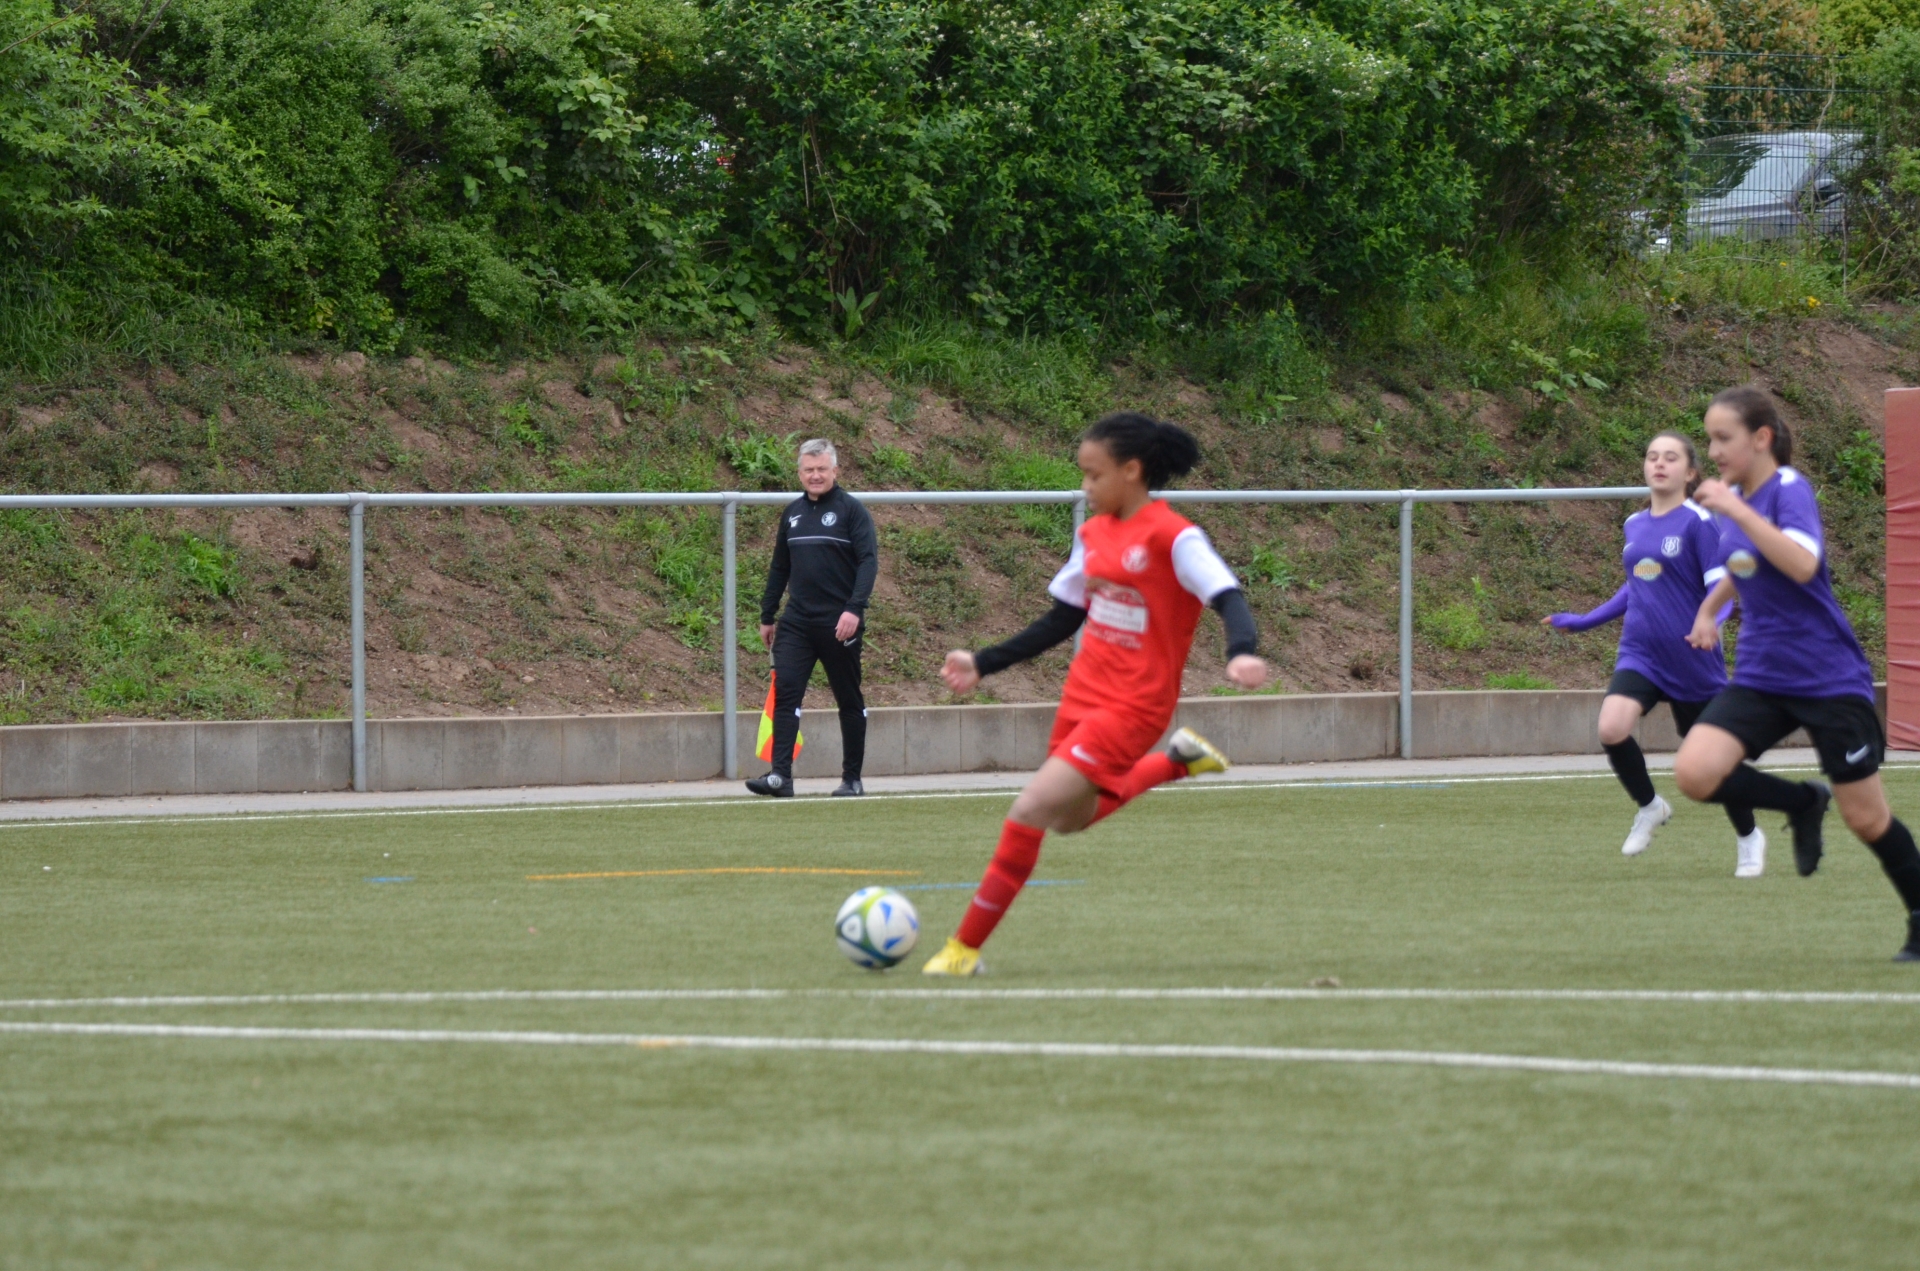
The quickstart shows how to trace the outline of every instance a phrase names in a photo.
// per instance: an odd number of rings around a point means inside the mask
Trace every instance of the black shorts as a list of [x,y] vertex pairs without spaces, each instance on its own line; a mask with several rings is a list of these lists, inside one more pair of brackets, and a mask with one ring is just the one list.
[[1876,773],[1884,757],[1885,737],[1873,700],[1856,696],[1825,698],[1788,696],[1733,685],[1712,700],[1698,720],[1731,733],[1744,744],[1748,759],[1757,758],[1797,728],[1805,728],[1818,751],[1821,771],[1836,783],[1858,782]]
[[1680,735],[1685,735],[1712,699],[1685,702],[1674,699],[1640,672],[1627,669],[1614,671],[1606,690],[1608,695],[1620,695],[1635,699],[1641,706],[1643,715],[1663,701],[1669,702],[1676,730]]

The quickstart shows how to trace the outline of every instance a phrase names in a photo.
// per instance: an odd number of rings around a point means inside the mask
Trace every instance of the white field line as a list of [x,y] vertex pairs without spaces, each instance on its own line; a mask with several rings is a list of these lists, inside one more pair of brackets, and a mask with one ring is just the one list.
[[639,1002],[772,1001],[822,999],[877,999],[985,1001],[1275,1001],[1346,1002],[1413,1001],[1461,1002],[1542,1001],[1704,1004],[1753,1004],[1920,1005],[1920,992],[1715,990],[1363,988],[1181,987],[1159,988],[953,988],[824,989],[732,988],[686,989],[514,990],[351,992],[295,994],[135,996],[0,1000],[0,1010],[97,1008],[218,1007],[330,1005],[415,1005],[510,1002]]
[[[715,799],[646,799],[592,803],[545,803],[460,807],[298,811],[283,813],[230,813],[137,817],[103,817],[80,820],[54,818],[0,821],[0,831],[30,828],[80,828],[161,824],[238,823],[308,820],[601,811],[671,810],[676,808],[817,806],[822,799],[753,800],[735,796]],[[1610,770],[1589,772],[1388,778],[1306,779],[1264,782],[1235,780],[1183,782],[1149,791],[1153,795],[1261,790],[1335,790],[1406,787],[1431,788],[1466,785],[1613,779]],[[1017,791],[1018,785],[979,790],[876,793],[867,795],[861,803],[1003,797]],[[1814,765],[1766,767],[1770,773],[1819,772]],[[1920,764],[1883,763],[1883,769],[1917,768]]]
[[[820,797],[786,800],[751,799],[735,796],[710,799],[660,798],[588,803],[539,803],[461,807],[313,810],[278,813],[226,813],[60,819],[55,817],[0,821],[0,831],[34,828],[53,829],[162,824],[245,823],[281,821],[605,811],[645,811],[717,807],[817,806],[826,801]],[[1382,778],[1308,778],[1278,781],[1245,781],[1225,780],[1182,782],[1149,791],[1153,795],[1261,790],[1333,790],[1401,787],[1432,788],[1466,785],[1614,779],[1610,770],[1585,772]],[[1020,788],[1016,781],[1006,786],[979,790],[872,793],[860,801],[864,804],[894,801],[939,800],[1005,797]],[[1812,765],[1766,766],[1768,773],[1810,773],[1820,771]],[[1920,763],[1886,763],[1882,770],[1920,769]]]
[[44,1022],[0,1022],[0,1033],[216,1040],[428,1044],[438,1043],[553,1046],[619,1046],[646,1049],[669,1049],[1103,1059],[1220,1060],[1260,1063],[1308,1063],[1421,1066],[1516,1071],[1551,1074],[1711,1080],[1920,1090],[1920,1074],[1910,1073],[1659,1063],[1483,1053],[1209,1045],[1178,1045],[861,1038],[828,1038],[332,1028],[231,1027],[165,1024]]
[[[243,823],[312,820],[605,811],[663,811],[686,808],[734,807],[752,808],[821,806],[823,798],[774,800],[728,797],[712,799],[651,799],[593,803],[518,804],[492,806],[299,811],[282,813],[229,813],[136,817],[102,817],[80,820],[45,819],[0,821],[0,831],[33,828],[82,828],[163,824]],[[1310,779],[1270,782],[1205,781],[1180,783],[1153,790],[1149,794],[1206,793],[1257,790],[1324,790],[1404,787],[1423,788],[1500,783],[1614,779],[1610,770],[1590,772],[1454,777],[1418,777],[1366,779]],[[1013,785],[983,790],[870,793],[860,803],[1008,797],[1020,788]],[[1768,773],[1818,771],[1813,767],[1767,768]],[[844,811],[843,801],[835,801],[836,810]]]

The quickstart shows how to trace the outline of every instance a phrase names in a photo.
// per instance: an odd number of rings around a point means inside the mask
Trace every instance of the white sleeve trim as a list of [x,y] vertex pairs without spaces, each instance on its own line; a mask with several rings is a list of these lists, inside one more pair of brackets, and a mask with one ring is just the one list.
[[1240,588],[1240,584],[1231,569],[1218,554],[1202,530],[1196,526],[1190,526],[1177,536],[1172,547],[1172,557],[1176,576],[1185,590],[1208,604],[1222,593]]
[[1786,529],[1781,531],[1785,537],[1812,553],[1817,563],[1822,557],[1822,548],[1820,542],[1811,535],[1798,529]]
[[1059,570],[1049,584],[1048,593],[1057,600],[1080,609],[1087,608],[1087,579],[1084,566],[1084,545],[1076,532],[1069,559]]
[[1713,520],[1714,514],[1689,498],[1683,502],[1683,506],[1693,511],[1701,521],[1709,522]]
[[1703,583],[1710,588],[1727,575],[1727,569],[1721,565],[1708,569],[1703,576]]

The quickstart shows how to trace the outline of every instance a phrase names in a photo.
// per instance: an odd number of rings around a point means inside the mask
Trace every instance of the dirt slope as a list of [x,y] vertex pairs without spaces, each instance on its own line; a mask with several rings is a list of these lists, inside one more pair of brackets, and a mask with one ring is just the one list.
[[[643,346],[627,355],[491,366],[357,356],[268,358],[191,369],[137,368],[71,384],[10,384],[0,394],[9,489],[782,489],[793,442],[817,434],[841,444],[850,489],[1064,484],[1072,431],[803,348]],[[1489,393],[1407,366],[1347,366],[1329,391],[1277,417],[1248,418],[1194,382],[1126,363],[1106,368],[1106,402],[1147,408],[1192,426],[1209,456],[1194,485],[1306,488],[1616,483],[1637,481],[1636,449],[1654,428],[1695,418],[1705,392],[1752,377],[1779,391],[1828,506],[1841,592],[1877,658],[1880,642],[1877,464],[1880,392],[1920,378],[1904,312],[1881,309],[1847,321],[1807,320],[1750,327],[1676,319],[1663,332],[1657,372],[1612,393],[1557,405],[1518,387]],[[370,705],[377,716],[711,709],[719,704],[719,520],[713,511],[377,512],[369,514]],[[339,714],[346,705],[345,517],[332,511],[2,516],[4,720]],[[1420,687],[1599,685],[1611,663],[1611,632],[1556,638],[1535,625],[1546,610],[1595,604],[1616,587],[1619,505],[1423,508],[1419,521]],[[1396,539],[1392,508],[1220,508],[1198,515],[1248,582],[1283,692],[1388,687],[1395,671]],[[1067,545],[1064,511],[880,509],[884,563],[872,613],[868,676],[875,705],[947,700],[932,675],[943,650],[1005,635],[1045,608],[1044,586]],[[749,698],[761,655],[752,632],[774,515],[742,512],[741,622]],[[1039,700],[1055,692],[1066,660],[1058,653],[989,683],[997,700]],[[1208,614],[1186,682],[1190,693],[1218,685],[1221,634]]]

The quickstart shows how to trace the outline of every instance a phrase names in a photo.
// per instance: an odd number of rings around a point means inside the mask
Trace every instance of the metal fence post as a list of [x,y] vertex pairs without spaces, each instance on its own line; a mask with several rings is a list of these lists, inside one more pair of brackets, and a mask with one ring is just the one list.
[[737,498],[730,492],[723,504],[723,679],[723,774],[729,781],[739,777],[737,693],[738,689],[737,586]]
[[1400,754],[1403,759],[1413,758],[1413,636],[1414,614],[1413,569],[1413,521],[1415,504],[1410,491],[1402,491],[1399,522],[1400,538],[1399,693]]
[[349,505],[350,541],[351,688],[351,747],[353,789],[363,793],[368,790],[365,634],[364,579],[364,532],[365,494],[355,493]]

